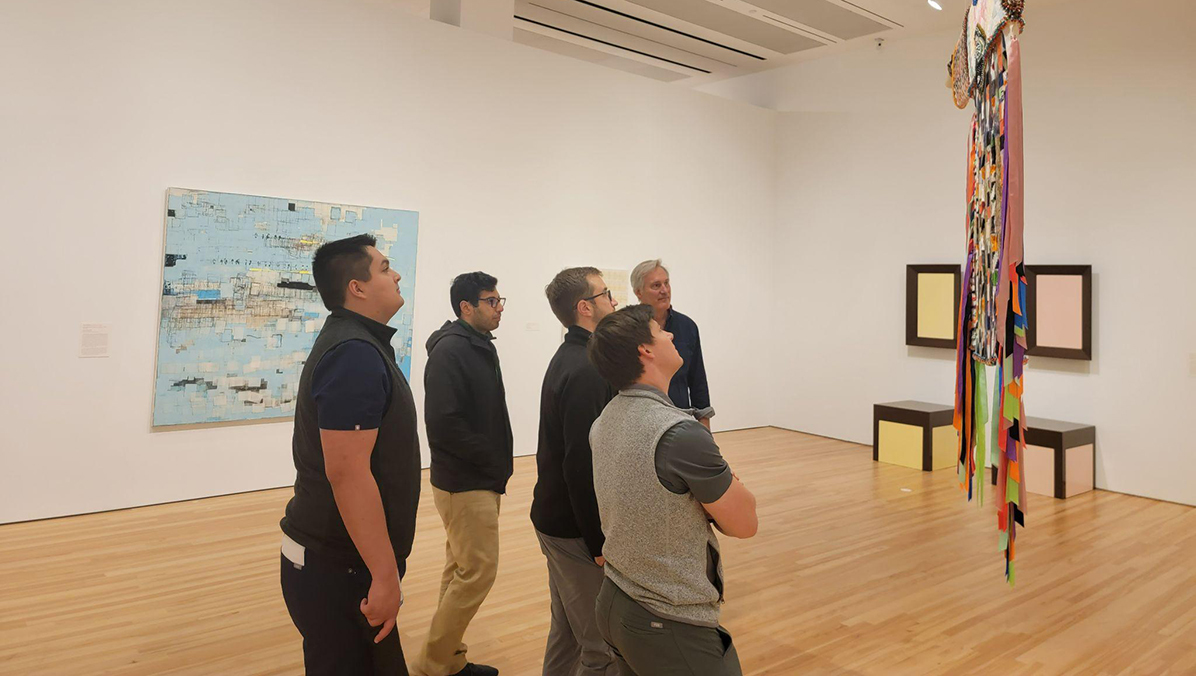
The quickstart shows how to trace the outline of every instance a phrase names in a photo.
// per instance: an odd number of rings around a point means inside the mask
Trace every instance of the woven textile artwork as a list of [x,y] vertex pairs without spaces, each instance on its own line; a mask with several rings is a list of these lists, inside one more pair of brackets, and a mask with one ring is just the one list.
[[[959,480],[969,499],[984,503],[984,472],[994,454],[997,474],[996,494],[1000,547],[1005,556],[1005,576],[1011,586],[1015,581],[1015,542],[1017,526],[1023,526],[1026,501],[1023,471],[1025,417],[1022,399],[1026,336],[1026,280],[1023,262],[1023,193],[1022,100],[1019,35],[1024,27],[1022,0],[972,0],[964,21],[962,34],[948,63],[948,83],[958,108],[974,105],[968,149],[968,174],[966,198],[967,247],[960,307],[954,425],[959,434]],[[1000,389],[990,403],[987,366],[994,366]]]

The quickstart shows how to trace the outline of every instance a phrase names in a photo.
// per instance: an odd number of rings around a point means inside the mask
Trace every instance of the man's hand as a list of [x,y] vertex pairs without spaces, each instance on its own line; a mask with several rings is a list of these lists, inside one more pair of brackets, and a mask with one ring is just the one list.
[[380,643],[395,627],[402,597],[400,585],[398,579],[390,580],[374,577],[370,586],[368,598],[361,601],[360,610],[367,620],[370,626],[376,627],[381,625],[381,630],[373,642]]
[[605,558],[602,556],[598,556],[594,558],[596,564],[600,567],[604,567],[605,563]]

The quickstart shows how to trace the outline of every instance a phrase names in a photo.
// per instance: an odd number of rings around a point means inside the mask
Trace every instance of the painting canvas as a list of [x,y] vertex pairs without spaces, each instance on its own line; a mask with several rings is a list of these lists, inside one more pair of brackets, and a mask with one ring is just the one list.
[[154,427],[269,419],[293,416],[299,377],[308,354],[328,313],[316,291],[310,263],[316,250],[322,243],[367,232],[377,238],[377,247],[403,277],[400,286],[407,303],[390,322],[398,330],[393,341],[400,370],[410,377],[418,220],[417,212],[215,192],[172,188],[167,191],[165,238],[153,414]]
[[618,305],[618,307],[624,307],[637,302],[630,286],[630,271],[621,269],[605,268],[601,268],[601,272],[605,283],[612,293],[612,298]]

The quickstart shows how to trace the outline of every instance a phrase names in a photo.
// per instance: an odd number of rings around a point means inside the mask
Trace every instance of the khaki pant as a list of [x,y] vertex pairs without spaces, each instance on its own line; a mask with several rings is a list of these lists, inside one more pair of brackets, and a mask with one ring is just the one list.
[[499,535],[498,520],[501,496],[493,491],[481,490],[451,493],[433,487],[434,502],[446,529],[446,564],[442,575],[439,604],[433,618],[426,643],[415,662],[411,666],[411,672],[417,676],[447,676],[459,672],[467,663],[467,646],[462,642],[466,629],[488,594],[496,578],[499,550]]

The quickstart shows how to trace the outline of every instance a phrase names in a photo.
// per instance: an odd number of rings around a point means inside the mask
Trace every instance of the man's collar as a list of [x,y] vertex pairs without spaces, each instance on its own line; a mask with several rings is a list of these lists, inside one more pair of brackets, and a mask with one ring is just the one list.
[[391,340],[397,331],[397,329],[344,308],[340,308],[330,313],[334,317],[338,317],[358,322],[364,326],[371,334],[384,344],[389,344]]
[[639,383],[635,383],[622,390],[622,392],[632,394],[638,396],[648,395],[670,405],[673,405],[667,394],[655,387],[650,385]]
[[572,342],[579,342],[583,344],[587,343],[592,334],[592,332],[578,325],[573,325],[567,330],[566,339]]

